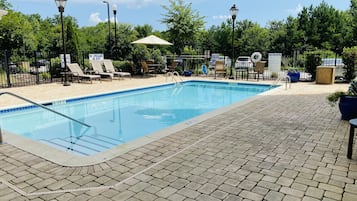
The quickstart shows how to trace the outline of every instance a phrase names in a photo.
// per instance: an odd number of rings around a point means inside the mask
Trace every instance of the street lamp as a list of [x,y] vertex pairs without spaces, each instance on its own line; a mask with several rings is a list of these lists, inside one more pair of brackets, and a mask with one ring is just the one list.
[[106,4],[107,4],[107,8],[108,20],[108,34],[109,32],[108,41],[108,45],[110,53],[111,53],[111,33],[110,29],[111,31],[110,26],[110,17],[109,2],[105,0],[102,2]]
[[116,47],[117,37],[117,31],[116,18],[117,10],[117,6],[115,3],[113,6],[114,21],[114,43]]
[[64,34],[64,29],[63,14],[65,6],[67,2],[67,0],[55,0],[55,2],[59,10],[60,14],[62,29],[62,43],[63,49],[64,67],[65,71],[64,74],[64,78],[65,78],[63,86],[70,86],[70,84],[68,80],[68,70],[66,58],[66,50]]
[[237,15],[238,9],[237,9],[235,4],[233,4],[233,5],[230,9],[230,11],[232,19],[232,57],[231,62],[230,75],[229,79],[234,79],[233,74],[233,68],[235,64],[235,61],[232,61],[235,59],[234,48],[234,34],[235,24],[235,20]]

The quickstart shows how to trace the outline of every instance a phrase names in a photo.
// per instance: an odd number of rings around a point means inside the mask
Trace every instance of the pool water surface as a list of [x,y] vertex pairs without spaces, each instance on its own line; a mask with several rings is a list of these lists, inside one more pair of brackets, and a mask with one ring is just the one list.
[[110,93],[47,103],[46,106],[89,125],[89,127],[38,107],[33,106],[1,110],[0,124],[2,129],[32,140],[38,141],[76,155],[84,156],[93,155],[134,140],[195,117],[232,104],[246,99],[271,89],[271,85],[197,81],[187,81],[180,84],[168,84],[157,86]]

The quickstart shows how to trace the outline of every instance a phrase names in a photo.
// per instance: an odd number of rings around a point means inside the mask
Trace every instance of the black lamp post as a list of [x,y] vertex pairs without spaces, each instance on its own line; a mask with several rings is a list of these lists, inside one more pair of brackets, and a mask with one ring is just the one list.
[[233,69],[235,66],[235,62],[234,58],[235,60],[234,45],[234,34],[235,24],[235,20],[237,15],[238,9],[237,10],[235,3],[230,9],[232,20],[232,56],[231,63],[230,74],[229,79],[234,79],[233,74]]
[[110,21],[110,15],[109,2],[105,0],[102,2],[107,4],[108,23],[108,35],[109,33],[108,38],[108,43],[109,51],[111,54],[111,36]]
[[116,18],[117,10],[117,6],[115,3],[113,6],[114,21],[114,43],[116,47],[117,44],[117,29]]
[[55,2],[59,10],[61,19],[62,31],[62,40],[64,63],[64,71],[65,69],[64,76],[64,82],[63,86],[70,86],[70,84],[68,80],[68,70],[66,58],[66,48],[65,44],[64,29],[63,14],[65,6],[67,2],[67,0],[55,0]]

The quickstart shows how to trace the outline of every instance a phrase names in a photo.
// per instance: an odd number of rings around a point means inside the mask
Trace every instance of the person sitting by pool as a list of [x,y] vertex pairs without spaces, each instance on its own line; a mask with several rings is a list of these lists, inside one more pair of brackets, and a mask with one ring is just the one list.
[[202,73],[203,75],[207,76],[207,67],[204,63],[201,68]]

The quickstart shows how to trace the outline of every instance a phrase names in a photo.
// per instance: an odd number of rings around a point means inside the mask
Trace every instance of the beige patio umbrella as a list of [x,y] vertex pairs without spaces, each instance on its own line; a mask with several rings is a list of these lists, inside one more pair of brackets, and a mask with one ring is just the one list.
[[1,20],[2,16],[7,15],[8,11],[0,9],[0,18]]
[[173,44],[169,42],[154,35],[151,35],[146,37],[132,42],[132,44],[138,44],[155,45],[173,45]]

